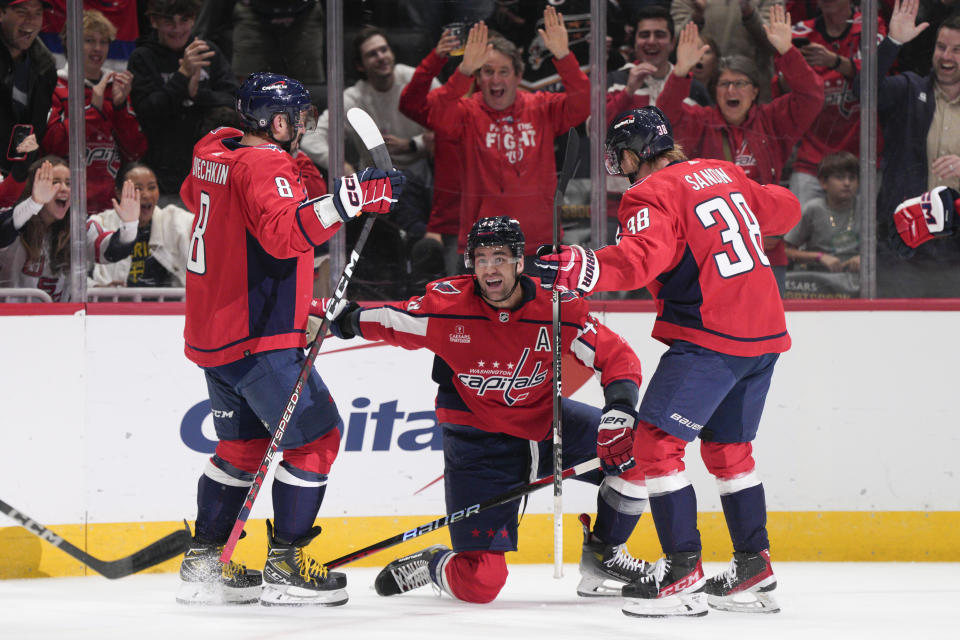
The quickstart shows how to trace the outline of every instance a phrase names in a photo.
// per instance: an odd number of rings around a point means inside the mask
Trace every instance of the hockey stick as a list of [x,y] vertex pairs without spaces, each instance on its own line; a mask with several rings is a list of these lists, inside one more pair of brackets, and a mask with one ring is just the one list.
[[128,576],[153,566],[184,553],[191,539],[189,528],[175,531],[127,557],[112,561],[106,561],[95,558],[65,540],[55,533],[0,499],[0,510],[30,532],[86,565],[108,579],[116,579]]
[[[242,533],[250,512],[281,441],[283,435],[296,406],[305,383],[311,371],[337,307],[343,298],[376,216],[368,215],[326,310],[324,317],[299,373],[297,381],[263,458],[229,537],[219,559],[225,563],[229,562]],[[351,108],[347,114],[347,118],[369,151],[378,169],[385,170],[393,169],[393,165],[380,131],[367,113],[360,108]]]
[[[541,479],[531,482],[484,501],[446,515],[368,546],[362,549],[349,553],[324,564],[330,569],[345,565],[385,549],[445,527],[452,523],[466,519],[486,510],[518,499],[550,484],[554,480],[550,475]],[[600,464],[598,457],[562,471],[561,475],[562,479],[581,475],[598,468]]]
[[[554,578],[558,579],[563,577],[563,517],[562,494],[562,433],[561,402],[562,394],[561,321],[559,291],[555,286],[552,291],[553,359],[553,443],[554,465],[553,481],[554,493]],[[571,128],[568,133],[566,149],[554,199],[552,249],[553,254],[559,253],[559,206],[567,185],[575,170],[579,159],[579,135],[575,129]]]

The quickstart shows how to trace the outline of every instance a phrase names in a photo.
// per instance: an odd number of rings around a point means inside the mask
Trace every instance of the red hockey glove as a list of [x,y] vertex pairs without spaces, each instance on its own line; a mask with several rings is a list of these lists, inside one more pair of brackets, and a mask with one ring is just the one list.
[[336,209],[342,220],[347,221],[353,217],[359,215],[362,211],[381,214],[391,211],[402,192],[405,176],[401,171],[394,169],[383,171],[373,168],[366,168],[357,173],[334,180],[333,201]]
[[909,199],[900,204],[894,213],[894,221],[897,232],[906,245],[912,249],[934,238],[952,235],[957,225],[956,219],[959,193],[945,186],[940,186],[917,197]]
[[552,253],[552,245],[543,245],[538,248],[535,263],[541,272],[541,287],[548,289],[559,288],[557,289],[575,290],[581,294],[589,294],[598,282],[600,266],[593,251],[576,245],[561,245],[558,253]]
[[637,419],[637,413],[631,408],[625,405],[613,404],[605,407],[602,414],[598,430],[597,452],[604,472],[609,475],[618,475],[631,468],[636,464],[633,454],[634,430]]
[[359,308],[359,304],[341,298],[334,307],[330,308],[333,298],[316,298],[311,300],[309,311],[307,337],[308,344],[314,341],[325,316],[329,313],[330,317],[329,330],[336,337],[342,339],[351,339],[356,335],[352,328],[352,320],[350,316],[353,311]]

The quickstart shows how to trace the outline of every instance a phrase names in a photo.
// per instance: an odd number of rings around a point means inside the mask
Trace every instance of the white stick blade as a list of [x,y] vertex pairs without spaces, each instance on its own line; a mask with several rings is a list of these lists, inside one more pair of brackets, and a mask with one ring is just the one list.
[[347,115],[348,120],[363,142],[367,149],[372,149],[385,143],[379,129],[370,116],[364,110],[355,107],[348,110]]

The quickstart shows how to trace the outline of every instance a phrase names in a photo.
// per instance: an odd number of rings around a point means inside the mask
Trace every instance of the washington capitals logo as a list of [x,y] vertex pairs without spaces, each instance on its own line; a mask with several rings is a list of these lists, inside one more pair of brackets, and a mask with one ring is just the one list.
[[279,80],[263,87],[263,90],[283,89],[287,88],[287,82],[284,80]]
[[504,371],[499,368],[499,362],[492,363],[492,368],[488,369],[476,368],[467,373],[456,374],[458,379],[466,388],[475,390],[478,396],[483,396],[489,391],[502,391],[505,405],[511,406],[528,397],[528,393],[515,394],[514,391],[537,386],[543,383],[547,376],[547,370],[541,370],[541,361],[536,363],[532,372],[526,375],[521,374],[525,363],[530,353],[530,348],[525,348],[517,364],[509,363]]
[[431,289],[440,293],[449,294],[459,294],[460,292],[457,288],[452,285],[449,281],[436,282]]

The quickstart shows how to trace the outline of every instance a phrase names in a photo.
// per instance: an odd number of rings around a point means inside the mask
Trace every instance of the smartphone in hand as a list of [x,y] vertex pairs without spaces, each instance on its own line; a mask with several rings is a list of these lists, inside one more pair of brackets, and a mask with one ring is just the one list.
[[33,126],[28,124],[15,124],[12,130],[6,156],[8,160],[21,160],[27,157],[27,153],[18,152],[17,148],[29,135],[33,134]]

